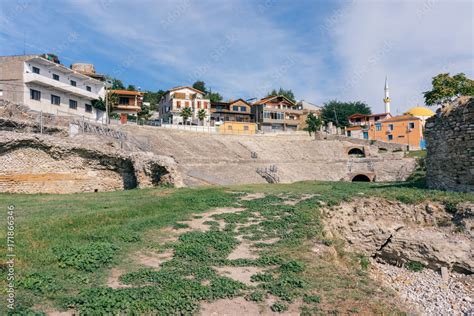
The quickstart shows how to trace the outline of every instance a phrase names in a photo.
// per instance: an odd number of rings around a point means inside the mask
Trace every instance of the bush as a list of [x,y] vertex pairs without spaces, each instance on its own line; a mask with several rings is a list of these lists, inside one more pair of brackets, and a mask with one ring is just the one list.
[[417,272],[422,271],[425,267],[422,263],[415,261],[411,261],[406,264],[406,268],[412,271]]
[[288,305],[285,304],[281,302],[276,302],[271,306],[271,310],[274,312],[283,312],[288,310]]

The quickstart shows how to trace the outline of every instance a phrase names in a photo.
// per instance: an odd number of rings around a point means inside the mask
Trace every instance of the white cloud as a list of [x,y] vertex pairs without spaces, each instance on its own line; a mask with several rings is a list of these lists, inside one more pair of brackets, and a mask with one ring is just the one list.
[[423,104],[422,92],[430,88],[432,77],[441,72],[464,72],[472,77],[473,73],[473,5],[471,1],[454,1],[427,0],[423,1],[355,1],[347,5],[345,17],[331,30],[335,44],[334,50],[339,59],[343,72],[342,86],[345,88],[339,98],[344,99],[360,99],[368,102],[376,113],[383,111],[383,88],[385,75],[389,76],[393,113],[397,110],[401,113],[416,104]]

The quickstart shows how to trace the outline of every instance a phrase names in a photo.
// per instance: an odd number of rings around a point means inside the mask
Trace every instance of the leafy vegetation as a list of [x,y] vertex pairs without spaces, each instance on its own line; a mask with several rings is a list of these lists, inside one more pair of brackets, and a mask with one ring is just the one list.
[[424,265],[422,263],[415,261],[411,261],[406,264],[406,268],[409,270],[416,272],[422,271],[424,269]]
[[457,96],[474,96],[474,80],[467,78],[464,73],[460,73],[451,77],[448,73],[443,73],[436,76],[432,78],[432,90],[423,93],[425,100],[426,105],[440,105],[444,104],[449,101],[453,98]]
[[[324,235],[319,206],[322,202],[330,207],[355,196],[379,196],[411,203],[429,199],[455,205],[461,201],[474,200],[472,195],[415,188],[405,183],[385,184],[363,183],[300,182],[291,184],[181,189],[162,188],[116,192],[63,195],[22,195],[0,194],[0,204],[5,205],[15,202],[18,243],[16,247],[18,288],[17,293],[17,314],[25,314],[34,308],[75,309],[84,314],[155,314],[189,314],[198,312],[200,301],[245,296],[249,301],[262,302],[271,296],[276,297],[275,310],[282,310],[297,300],[303,301],[302,314],[340,312],[354,308],[369,314],[386,314],[397,309],[390,299],[390,293],[379,290],[379,285],[370,280],[366,272],[364,259],[344,252],[341,243]],[[180,222],[216,207],[244,207],[244,211],[214,215],[208,232],[192,231],[182,234],[177,241],[161,245],[156,237],[161,228],[175,225],[176,229],[186,228]],[[163,263],[160,269],[141,268],[131,258],[138,249],[173,249],[173,258]],[[264,271],[251,276],[251,287],[221,275],[214,268],[221,266],[258,266]],[[258,248],[259,258],[229,260],[228,256],[240,243],[236,236],[243,236],[244,240],[267,245]],[[337,265],[331,256],[315,257],[311,250],[314,241],[321,242],[331,239],[331,244],[338,252]],[[104,286],[112,266],[125,270],[119,281],[132,287],[112,289]],[[241,192],[263,192],[266,196],[258,200],[240,201]],[[311,198],[290,206],[283,203],[286,199],[297,199],[303,194],[313,194]],[[5,217],[0,217],[0,238],[5,238]],[[0,287],[5,288],[5,269],[0,269]],[[221,220],[226,224],[223,229],[214,224]],[[5,250],[0,248],[0,255],[4,256]]]
[[183,124],[185,124],[192,115],[192,109],[189,107],[185,107],[181,110],[180,115],[183,119]]
[[343,102],[336,100],[332,100],[325,103],[321,111],[321,116],[322,120],[326,123],[331,122],[338,127],[345,127],[349,126],[348,116],[355,114],[371,114],[371,110],[369,106],[365,103],[360,101],[352,102]]
[[267,93],[267,97],[272,96],[279,96],[281,95],[294,102],[296,102],[296,100],[293,91],[290,89],[287,90],[280,87],[279,90],[273,89],[271,92]]
[[306,125],[307,125],[306,129],[311,137],[312,133],[314,133],[316,137],[316,134],[319,130],[322,124],[322,120],[317,116],[312,113],[309,113],[306,119]]
[[207,98],[212,102],[218,102],[222,101],[223,97],[217,92],[213,92],[212,89],[206,87],[206,85],[204,81],[198,80],[193,84],[193,88],[201,91],[204,92],[206,98]]

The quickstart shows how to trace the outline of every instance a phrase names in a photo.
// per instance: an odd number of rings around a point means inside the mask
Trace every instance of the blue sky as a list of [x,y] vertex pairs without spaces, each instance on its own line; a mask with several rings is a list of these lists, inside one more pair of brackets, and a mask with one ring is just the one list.
[[472,78],[474,73],[473,64],[473,2],[461,0],[366,1],[360,0],[335,1],[323,0],[227,0],[126,1],[122,0],[42,0],[0,0],[0,55],[8,55],[52,52],[59,55],[61,62],[68,66],[74,62],[89,62],[95,64],[97,71],[117,77],[127,84],[133,84],[147,90],[167,89],[179,85],[189,85],[198,78],[228,99],[260,97],[272,89],[282,87],[293,90],[297,98],[318,104],[334,99],[367,102],[375,113],[383,110],[383,87],[385,75],[389,78],[393,112],[402,112],[417,104],[423,104],[421,92],[429,89],[431,77],[441,72],[464,72]]

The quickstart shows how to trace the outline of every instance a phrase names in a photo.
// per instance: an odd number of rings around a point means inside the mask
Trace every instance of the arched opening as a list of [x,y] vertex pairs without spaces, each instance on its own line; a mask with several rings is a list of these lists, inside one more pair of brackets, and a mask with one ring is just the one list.
[[349,150],[348,153],[349,156],[358,157],[365,157],[364,151],[359,148],[353,148]]
[[352,178],[352,182],[369,182],[371,181],[369,177],[365,175],[361,174],[360,174],[358,175],[357,175]]

